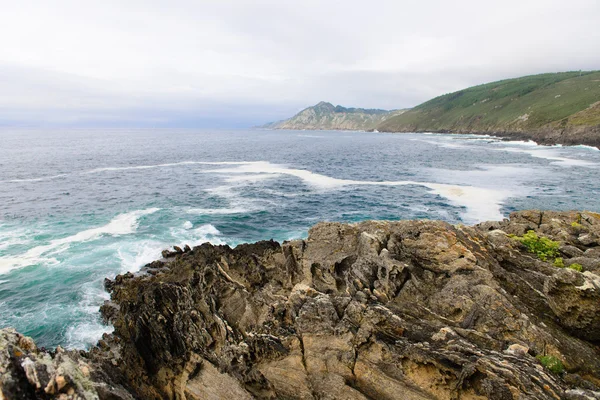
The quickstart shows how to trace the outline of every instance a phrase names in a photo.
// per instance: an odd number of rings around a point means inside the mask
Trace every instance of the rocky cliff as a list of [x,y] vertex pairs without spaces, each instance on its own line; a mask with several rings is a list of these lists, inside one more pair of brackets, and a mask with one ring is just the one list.
[[391,111],[376,109],[348,108],[337,106],[327,102],[320,102],[314,106],[308,107],[292,117],[285,120],[266,124],[261,128],[276,129],[303,130],[372,130],[388,118],[401,114],[406,110],[397,110]]
[[321,223],[311,228],[308,239],[282,243],[267,241],[235,247],[206,245],[164,252],[165,258],[147,265],[139,274],[125,274],[105,282],[112,299],[101,308],[102,316],[116,328],[88,352],[38,350],[32,341],[8,329],[0,332],[0,398],[214,399],[600,399],[600,214],[585,212],[553,212],[525,211],[512,214],[509,221],[483,223],[472,227],[435,221],[372,221],[355,224]]

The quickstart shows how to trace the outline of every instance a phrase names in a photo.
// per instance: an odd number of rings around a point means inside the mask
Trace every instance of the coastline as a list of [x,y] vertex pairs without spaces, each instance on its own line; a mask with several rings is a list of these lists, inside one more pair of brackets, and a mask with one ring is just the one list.
[[593,147],[600,150],[600,126],[588,127],[581,130],[556,130],[520,131],[500,131],[492,130],[488,131],[464,129],[454,130],[410,130],[408,129],[399,131],[385,130],[380,130],[380,132],[391,133],[436,133],[452,135],[459,134],[485,135],[498,138],[509,141],[532,141],[539,145],[552,146],[556,145],[571,146],[586,146]]
[[373,129],[367,130],[345,129],[332,129],[310,128],[295,129],[281,128],[260,128],[260,130],[275,131],[328,131],[351,132],[390,133],[432,133],[452,135],[459,134],[484,136],[501,139],[505,141],[532,141],[539,145],[548,146],[562,145],[563,146],[586,146],[600,150],[600,126],[595,126],[584,129],[584,138],[580,137],[581,131],[550,130],[532,131],[500,131],[492,130],[488,131],[476,130],[444,130],[409,129],[397,131],[398,130]]
[[[207,244],[162,252],[164,258],[148,264],[135,274],[126,273],[104,283],[112,298],[101,307],[102,318],[116,328],[88,352],[38,349],[32,340],[9,329],[0,330],[0,391],[7,400],[24,396],[77,396],[84,399],[237,398],[379,398],[450,399],[458,395],[468,398],[513,398],[526,395],[538,398],[577,399],[600,392],[600,359],[596,351],[600,323],[600,214],[586,211],[557,212],[532,210],[512,213],[508,219],[467,226],[427,220],[369,221],[351,224],[319,223],[311,228],[308,239],[285,242],[264,241],[232,247]],[[557,243],[555,256],[563,263],[537,257],[512,235],[522,236],[530,230]],[[546,365],[548,357],[561,369]]]

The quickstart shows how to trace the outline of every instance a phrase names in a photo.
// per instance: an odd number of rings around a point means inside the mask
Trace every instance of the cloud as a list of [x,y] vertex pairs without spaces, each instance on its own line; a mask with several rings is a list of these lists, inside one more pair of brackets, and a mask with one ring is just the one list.
[[600,68],[600,31],[596,26],[600,16],[598,0],[572,0],[567,7],[563,1],[547,0],[488,2],[465,0],[450,2],[441,0],[417,1],[297,1],[275,0],[248,2],[240,0],[205,1],[107,0],[102,2],[61,0],[46,2],[25,0],[5,4],[0,19],[0,120],[6,123],[86,123],[243,126],[281,118],[322,99],[349,106],[388,108],[407,108],[440,94],[488,81],[534,73]]

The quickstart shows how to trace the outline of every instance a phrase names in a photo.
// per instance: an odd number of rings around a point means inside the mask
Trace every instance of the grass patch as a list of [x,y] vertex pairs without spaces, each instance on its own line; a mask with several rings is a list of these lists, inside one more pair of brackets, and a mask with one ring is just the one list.
[[554,266],[560,268],[565,268],[565,266],[564,261],[562,257],[556,257],[554,261]]
[[559,374],[564,372],[564,366],[560,359],[556,357],[552,356],[542,356],[540,355],[536,357],[545,368],[554,373]]
[[583,268],[582,264],[574,263],[570,265],[569,265],[568,269],[569,268],[576,271],[581,272],[582,272]]
[[524,236],[513,236],[513,238],[519,241],[526,247],[529,252],[534,254],[543,261],[546,261],[550,258],[556,258],[559,254],[559,242],[553,241],[546,237],[539,237],[534,231],[530,230]]

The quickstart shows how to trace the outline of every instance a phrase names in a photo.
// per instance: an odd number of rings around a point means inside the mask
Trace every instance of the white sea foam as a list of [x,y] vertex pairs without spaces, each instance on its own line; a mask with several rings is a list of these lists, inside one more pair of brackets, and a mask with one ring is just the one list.
[[577,148],[579,148],[589,150],[596,151],[600,151],[600,149],[596,147],[592,146],[582,145],[577,145],[572,147]]
[[470,221],[495,220],[502,219],[503,215],[500,211],[503,201],[511,195],[509,191],[467,186],[409,181],[365,181],[334,178],[306,170],[290,168],[285,166],[266,162],[253,162],[240,165],[234,168],[213,169],[205,172],[210,173],[233,174],[261,174],[290,175],[299,178],[307,185],[319,190],[332,190],[341,188],[346,186],[365,185],[392,186],[413,185],[425,187],[437,194],[449,200],[455,205],[466,207],[465,218]]
[[414,140],[418,141],[435,145],[439,147],[446,148],[455,149],[468,148],[469,146],[465,144],[456,143],[453,139],[453,141],[438,141],[430,140],[414,139]]
[[2,284],[8,282],[7,280],[0,280],[0,284]]
[[2,181],[0,181],[0,183],[13,183],[32,182],[36,182],[55,179],[58,178],[67,176],[69,174],[59,174],[57,175],[48,176],[33,178],[17,179],[13,179]]
[[551,163],[565,167],[593,167],[597,165],[596,163],[585,160],[563,157],[560,152],[559,148],[537,148],[531,149],[513,148],[505,147],[497,150],[516,153],[522,153],[531,155],[532,157],[546,159],[553,162]]
[[502,141],[498,143],[511,145],[530,146],[539,146],[538,143],[532,140],[522,141],[524,140],[516,140],[512,141]]
[[311,138],[325,138],[324,136],[312,135],[303,134],[301,135],[297,135],[298,137]]
[[185,229],[189,229],[193,228],[193,223],[190,221],[185,221],[184,225],[183,223],[183,228]]
[[79,288],[80,298],[77,304],[77,310],[81,315],[81,319],[68,328],[66,332],[66,347],[70,349],[77,349],[86,348],[97,343],[104,333],[112,333],[113,327],[102,324],[99,319],[98,310],[99,306],[106,300],[110,299],[109,295],[103,288],[102,279],[99,279],[85,283]]
[[137,228],[139,220],[142,216],[154,213],[160,209],[151,207],[150,209],[138,210],[116,216],[107,224],[103,226],[82,231],[78,233],[64,238],[52,240],[49,244],[35,247],[29,250],[19,257],[4,257],[0,258],[0,274],[4,274],[13,269],[41,263],[52,264],[59,263],[56,259],[48,256],[57,254],[68,249],[72,243],[93,241],[105,235],[117,236],[133,233]]
[[[91,320],[71,326],[67,330],[65,335],[66,337],[67,343],[65,347],[68,349],[83,349],[95,344],[101,338],[104,333],[112,333],[114,329],[111,325],[105,325],[98,321]],[[95,309],[97,314],[98,307],[96,305]]]
[[23,237],[27,234],[22,230],[18,230],[11,232],[5,232],[0,235],[0,250],[6,249],[12,246],[29,244],[32,241],[31,237]]
[[[182,244],[188,244],[192,246],[198,245],[207,242],[217,245],[225,243],[220,236],[221,236],[221,232],[212,224],[205,224],[193,229],[188,230],[177,228],[171,228],[170,231],[174,242]],[[168,247],[167,245],[162,248]]]
[[168,247],[167,245],[161,242],[153,240],[142,240],[131,243],[123,243],[117,250],[117,255],[120,261],[121,268],[120,273],[135,272],[145,265],[159,258],[162,250]]

